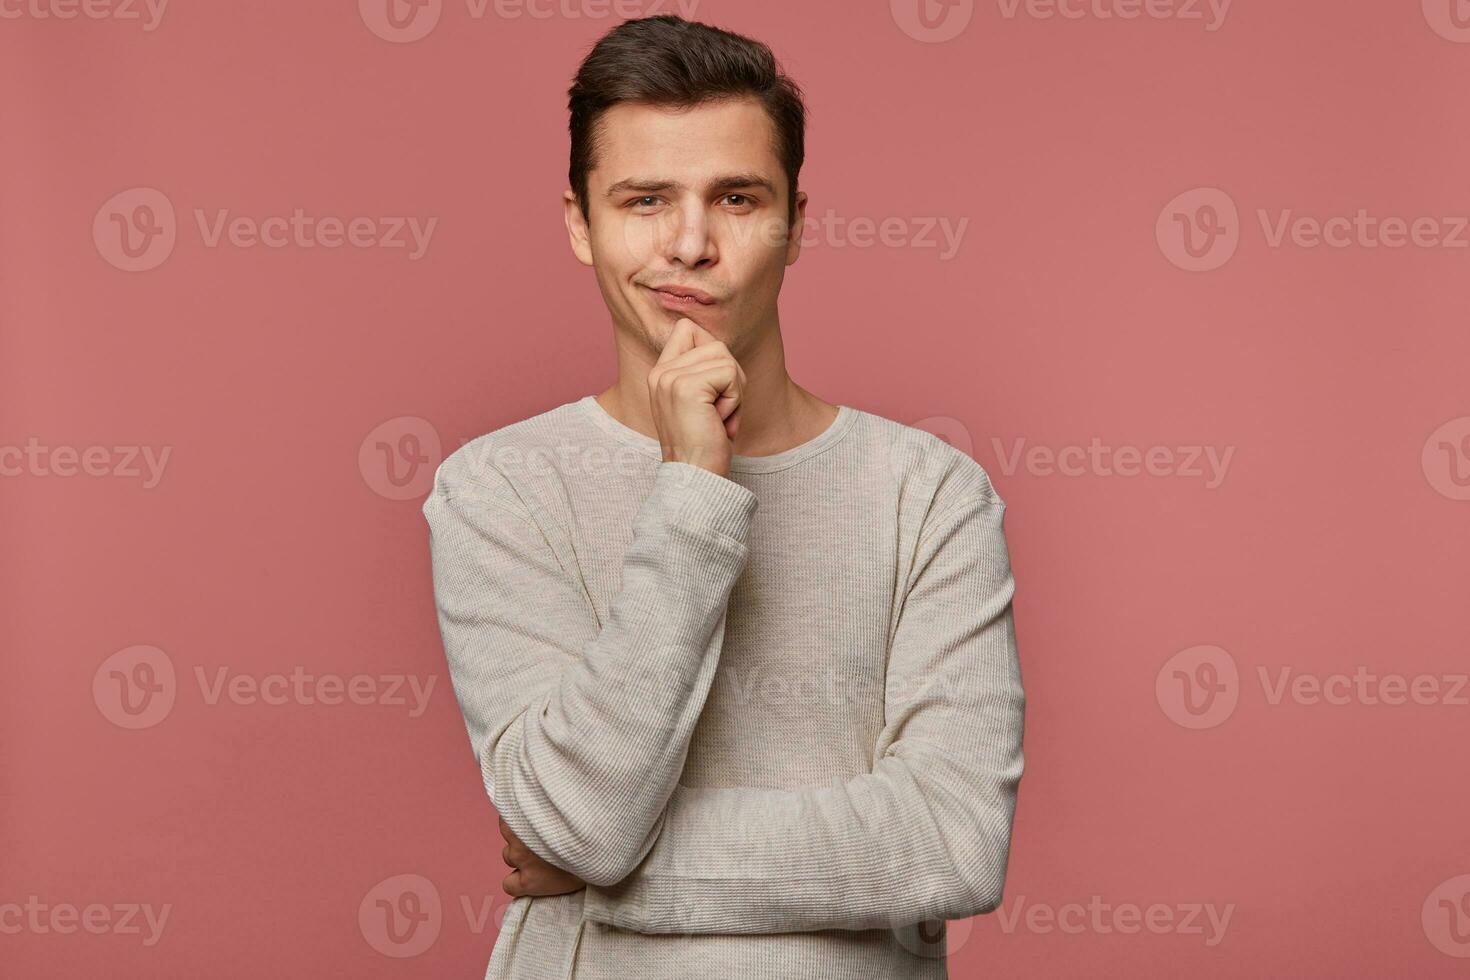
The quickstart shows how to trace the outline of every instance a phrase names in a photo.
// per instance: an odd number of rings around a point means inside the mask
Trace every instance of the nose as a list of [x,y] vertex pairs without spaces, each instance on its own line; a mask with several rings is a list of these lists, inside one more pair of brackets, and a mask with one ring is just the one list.
[[704,208],[696,201],[691,201],[671,210],[670,224],[663,250],[665,259],[672,263],[679,263],[689,268],[700,268],[717,261],[718,250],[711,232],[710,222]]

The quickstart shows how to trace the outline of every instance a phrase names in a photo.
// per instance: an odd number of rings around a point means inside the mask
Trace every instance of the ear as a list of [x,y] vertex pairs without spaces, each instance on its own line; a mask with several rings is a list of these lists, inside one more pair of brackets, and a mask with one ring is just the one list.
[[575,193],[568,188],[564,193],[564,218],[572,250],[578,261],[587,266],[594,266],[592,251],[589,238],[589,227],[578,205]]
[[795,197],[795,217],[788,235],[787,251],[785,264],[789,266],[795,263],[799,257],[804,226],[804,218],[808,196],[805,192],[798,191]]

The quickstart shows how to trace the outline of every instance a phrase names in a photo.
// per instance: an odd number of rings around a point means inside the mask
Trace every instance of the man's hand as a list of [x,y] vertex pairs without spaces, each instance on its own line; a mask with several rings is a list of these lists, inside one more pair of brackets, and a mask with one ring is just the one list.
[[746,381],[745,374],[724,343],[687,317],[679,319],[648,377],[651,411],[663,451],[663,460],[689,463],[728,477],[739,417],[738,410]]
[[502,852],[503,861],[514,869],[502,882],[502,888],[513,897],[541,897],[572,893],[585,887],[587,882],[542,860],[521,842],[502,817],[498,823],[506,845]]

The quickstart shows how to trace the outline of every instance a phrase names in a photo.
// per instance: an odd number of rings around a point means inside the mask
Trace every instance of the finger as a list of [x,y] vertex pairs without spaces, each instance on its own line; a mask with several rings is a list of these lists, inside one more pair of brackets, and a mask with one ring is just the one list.
[[655,365],[656,369],[664,372],[723,358],[734,359],[724,344],[717,340],[710,343],[692,348],[666,362],[662,362]]
[[734,362],[730,357],[710,356],[702,356],[698,358],[686,361],[681,359],[666,366],[655,366],[650,372],[648,378],[650,391],[667,390],[682,376],[707,370],[720,365],[732,366]]
[[713,405],[723,421],[728,421],[731,416],[738,411],[743,392],[737,367],[728,362],[718,362],[708,368],[684,372],[685,376],[695,378],[699,384],[714,394]]
[[698,346],[708,344],[714,342],[719,342],[717,338],[691,319],[690,322],[693,327],[693,345]]
[[733,383],[717,396],[714,405],[722,420],[727,421],[738,412],[740,403],[740,393]]
[[512,872],[503,879],[501,883],[502,889],[508,894],[514,897],[521,897],[526,894],[524,886],[523,877],[520,871],[517,870]]
[[[649,374],[650,397],[666,407],[688,398],[698,396],[698,400],[711,404],[718,403],[722,393],[737,377],[737,366],[730,359],[715,359],[702,366],[685,367]],[[727,404],[723,404],[722,419],[732,407]]]
[[714,367],[723,367],[733,372],[740,370],[738,363],[724,352],[695,356],[696,352],[692,351],[675,361],[663,366],[657,366],[650,371],[650,377],[660,376],[667,382],[671,382],[683,374],[708,370]]
[[525,894],[533,896],[546,896],[567,894],[586,886],[584,881],[553,867],[546,870],[538,870],[523,874],[522,889]]
[[722,420],[728,422],[739,410],[742,394],[737,382],[732,380],[718,396],[714,404]]
[[727,437],[733,442],[737,437],[741,413],[740,404],[746,385],[746,375],[738,361],[734,361],[735,380],[726,391],[727,395],[733,392],[734,398],[728,414],[721,412],[725,422]]
[[686,317],[678,319],[665,343],[656,364],[663,364],[674,359],[694,346],[694,330],[698,329],[696,324]]

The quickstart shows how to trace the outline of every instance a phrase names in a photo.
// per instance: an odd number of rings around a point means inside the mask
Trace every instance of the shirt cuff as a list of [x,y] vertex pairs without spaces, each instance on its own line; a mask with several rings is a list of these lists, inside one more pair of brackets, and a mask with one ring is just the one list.
[[676,523],[713,530],[743,543],[746,537],[752,517],[758,507],[758,499],[752,491],[728,478],[693,464],[675,461],[663,461],[658,464],[653,492],[674,501],[672,512]]

